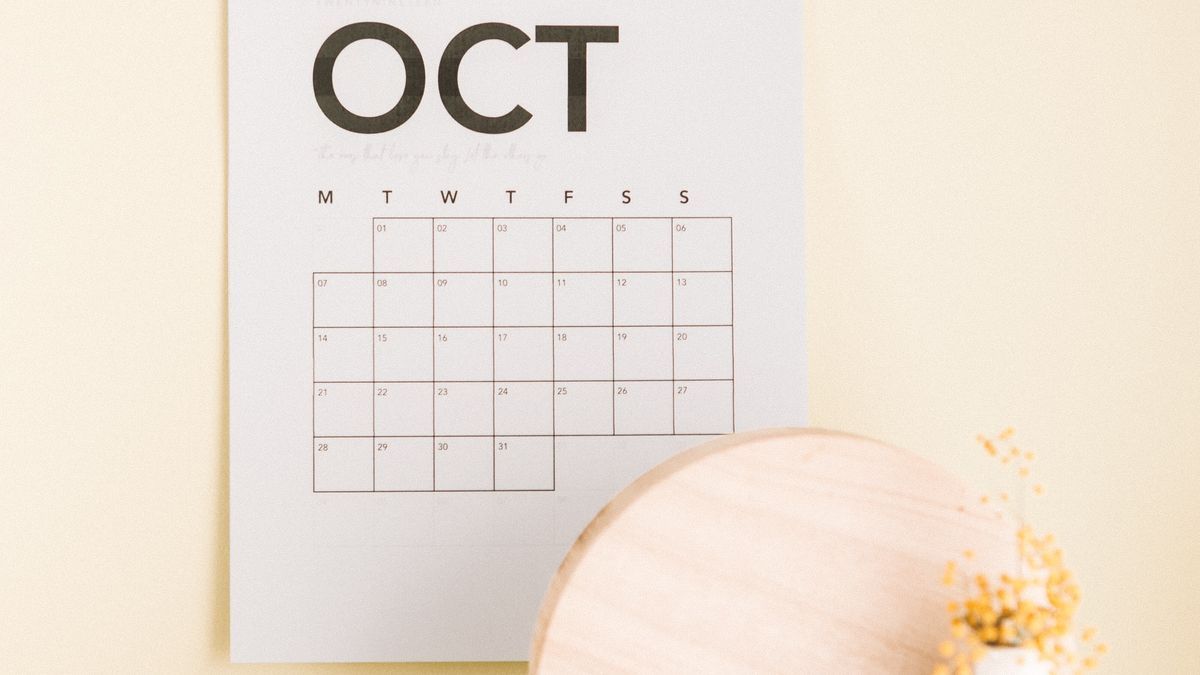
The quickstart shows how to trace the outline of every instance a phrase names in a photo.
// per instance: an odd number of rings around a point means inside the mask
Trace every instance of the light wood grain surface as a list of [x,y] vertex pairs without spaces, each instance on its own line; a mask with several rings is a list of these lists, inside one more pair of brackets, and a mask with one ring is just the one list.
[[947,629],[945,605],[952,594],[939,583],[946,562],[968,548],[976,552],[981,569],[996,569],[1015,560],[1011,524],[981,505],[955,478],[914,454],[859,437],[815,430],[771,430],[724,437],[678,456],[639,479],[599,514],[568,554],[544,601],[532,648],[531,673],[719,673],[752,672],[807,673],[929,673]]

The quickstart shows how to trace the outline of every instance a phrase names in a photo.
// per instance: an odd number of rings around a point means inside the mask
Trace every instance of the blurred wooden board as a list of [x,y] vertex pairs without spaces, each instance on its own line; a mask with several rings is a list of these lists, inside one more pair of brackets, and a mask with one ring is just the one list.
[[936,646],[948,636],[945,606],[952,594],[939,583],[946,563],[968,549],[976,551],[981,568],[996,569],[1015,560],[1012,525],[983,505],[952,476],[917,455],[859,437],[816,430],[772,430],[727,436],[674,457],[635,482],[600,513],[568,553],[544,600],[533,643],[530,668],[533,673],[738,673],[907,673],[927,675],[936,660]]

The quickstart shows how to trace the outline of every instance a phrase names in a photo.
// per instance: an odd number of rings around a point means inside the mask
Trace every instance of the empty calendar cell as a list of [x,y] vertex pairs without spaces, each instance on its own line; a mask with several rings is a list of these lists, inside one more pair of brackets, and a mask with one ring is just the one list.
[[494,433],[508,435],[549,435],[553,433],[553,400],[554,384],[550,382],[505,382],[499,381],[494,384],[495,405]]
[[492,356],[492,342],[493,330],[489,328],[436,328],[434,335],[434,376],[437,381],[491,381],[493,377]]
[[[313,230],[312,247],[312,269],[317,272],[358,271],[369,270],[371,262],[371,240],[372,232],[369,225],[364,225],[363,219],[334,216],[329,218],[322,218],[312,221]],[[343,246],[331,246],[320,244],[331,240],[346,244]]]
[[613,321],[615,325],[663,325],[670,326],[672,322],[672,275],[668,272],[660,273],[627,273],[613,275]]
[[367,328],[319,328],[314,331],[314,379],[319,382],[360,381],[372,381],[372,361],[371,330]]
[[372,448],[372,438],[319,438],[314,438],[314,491],[319,492],[371,492],[374,487]]
[[379,437],[375,440],[375,489],[379,491],[414,492],[434,490],[433,471],[434,439],[430,437],[422,438],[403,438]]
[[732,279],[730,273],[691,273],[682,275],[675,275],[674,296],[674,325],[732,325]]
[[368,383],[317,383],[314,388],[314,436],[365,436],[370,437],[373,433],[373,384]]
[[434,274],[434,326],[491,326],[493,322],[492,289],[492,278],[489,274]]
[[509,272],[552,272],[552,253],[553,221],[549,219],[496,219],[494,228],[495,232],[494,249],[494,268],[498,273]]
[[524,273],[522,274],[497,274],[493,280],[494,306],[494,320],[496,326],[551,326],[553,319],[553,276],[548,273],[542,274]]
[[618,327],[613,330],[614,346],[614,374],[617,379],[634,379],[669,380],[673,378],[672,327]]
[[620,381],[614,382],[614,410],[615,432],[619,434],[670,434],[673,430],[673,382],[668,380],[654,382]]
[[374,280],[374,325],[391,327],[396,326],[433,326],[433,274],[376,274]]
[[556,330],[554,342],[554,379],[559,380],[592,380],[596,379],[611,380],[613,372],[613,330],[607,326],[599,328],[561,328]]
[[554,405],[555,424],[554,428],[557,435],[611,435],[613,431],[613,386],[611,381],[599,382],[556,381]]
[[374,377],[369,379],[380,381],[431,381],[433,376],[432,361],[434,335],[431,328],[379,328],[375,330]]
[[558,326],[611,326],[613,309],[612,300],[612,273],[577,273],[575,274],[556,274],[554,280],[554,324]]
[[375,389],[374,432],[376,436],[433,436],[433,405],[434,383],[384,383],[374,384]]
[[699,379],[732,379],[732,327],[682,327],[675,329],[674,341],[675,359],[675,377],[680,380]]
[[313,295],[314,327],[370,327],[372,323],[373,302],[372,287],[372,276],[368,274],[320,274],[313,277]]
[[554,219],[553,247],[554,255],[553,263],[555,272],[583,272],[600,271],[609,272],[612,268],[612,221],[608,219]]
[[675,384],[675,432],[681,434],[699,434],[710,435],[731,433],[733,429],[732,417],[733,405],[733,393],[732,382],[693,381],[677,380]]
[[434,388],[434,422],[436,436],[492,436],[493,403],[492,383],[449,383],[437,382]]
[[714,219],[675,219],[673,227],[674,231],[674,269],[685,271],[732,271],[732,220],[725,218]]
[[374,222],[374,268],[376,272],[433,272],[433,219],[407,219],[377,218]]
[[552,328],[499,328],[494,331],[494,341],[495,379],[503,381],[549,380],[553,378],[553,355],[555,332]]
[[672,267],[672,244],[671,219],[615,219],[613,223],[613,269],[618,272],[627,271],[670,271]]
[[552,490],[554,486],[554,441],[550,438],[508,437],[498,436],[495,440],[495,489],[505,491],[521,491]]
[[493,489],[494,461],[493,440],[490,436],[486,438],[468,438],[440,437],[435,439],[435,463],[434,467],[435,489],[446,491],[476,491]]
[[492,219],[434,219],[434,272],[492,272]]

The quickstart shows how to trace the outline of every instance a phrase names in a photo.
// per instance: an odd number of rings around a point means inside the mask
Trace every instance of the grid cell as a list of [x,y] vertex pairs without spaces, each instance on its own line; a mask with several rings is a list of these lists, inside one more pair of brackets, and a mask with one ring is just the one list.
[[550,326],[553,321],[553,274],[523,273],[521,274],[496,274],[493,281],[494,320],[496,326]]
[[554,433],[553,404],[554,383],[550,382],[496,382],[493,389],[495,397],[494,408],[494,433],[500,435],[550,435]]
[[554,277],[553,319],[555,326],[606,326],[612,324],[612,275],[608,273],[575,273],[573,274],[559,274]]
[[614,430],[612,413],[613,399],[613,386],[611,382],[593,382],[557,381],[555,385],[554,422],[555,433],[559,435],[612,435]]
[[732,275],[728,273],[690,273],[675,275],[674,294],[674,324],[678,326],[685,325],[732,325]]
[[553,376],[553,356],[555,333],[552,328],[546,328],[512,328],[496,329],[494,333],[495,349],[494,353],[495,365],[494,376],[497,381],[551,380]]
[[319,328],[314,331],[314,377],[317,382],[357,381],[372,381],[372,361],[371,328]]
[[433,432],[433,405],[434,383],[375,383],[374,435],[378,436],[431,436]]
[[661,273],[629,273],[615,274],[613,278],[613,323],[618,326],[642,325],[667,326],[672,325],[672,275],[668,272]]
[[498,436],[495,440],[495,489],[506,491],[541,491],[554,489],[554,440],[549,438],[511,437]]
[[612,268],[612,248],[611,219],[554,219],[553,249],[554,253],[553,265],[556,272],[610,272]]
[[373,433],[373,384],[368,383],[319,383],[314,385],[314,435],[327,437],[342,436],[360,436],[371,437]]
[[609,326],[596,328],[561,328],[556,331],[554,343],[554,376],[556,380],[608,380],[612,378],[613,370],[613,331]]
[[731,382],[719,382],[675,380],[675,433],[685,434],[716,435],[733,432],[732,412],[733,408],[733,390]]
[[514,272],[550,272],[552,268],[552,255],[553,221],[549,219],[511,219],[499,218],[495,220],[494,261],[494,268],[497,273]]
[[434,389],[434,411],[435,434],[439,436],[491,436],[493,409],[492,382],[484,383],[436,383]]
[[433,437],[411,438],[376,437],[375,442],[375,489],[379,491],[408,492],[430,491],[434,489],[433,480]]
[[374,381],[431,381],[433,375],[431,358],[434,336],[431,328],[377,328],[374,332]]
[[672,268],[672,244],[671,219],[618,219],[613,220],[613,269],[617,272],[646,271],[661,271],[670,272]]
[[492,278],[490,274],[454,274],[440,273],[434,275],[434,294],[433,302],[434,326],[491,326],[493,322]]
[[680,380],[703,379],[732,379],[732,327],[681,327],[675,329],[674,344],[675,378]]
[[371,438],[319,438],[314,438],[313,454],[314,474],[314,492],[371,492],[374,488],[374,475]]
[[440,273],[463,272],[491,272],[493,268],[492,251],[492,220],[488,218],[476,219],[440,218],[434,220],[433,251],[434,271]]
[[426,327],[433,324],[433,274],[374,274],[374,325],[390,327]]
[[673,379],[673,355],[672,348],[673,332],[670,326],[661,327],[619,327],[614,329],[614,374],[617,379],[638,379],[669,380]]
[[433,272],[433,220],[426,218],[376,218],[374,222],[374,240],[373,244],[374,270],[378,273],[405,272]]
[[673,381],[668,380],[655,382],[633,381],[618,381],[614,383],[614,426],[616,434],[644,435],[671,434],[673,429]]
[[732,271],[732,221],[727,218],[680,218],[673,221],[673,269],[684,271]]
[[372,325],[373,302],[372,297],[372,274],[318,274],[313,277],[313,293],[314,327],[368,327]]
[[434,378],[439,381],[460,381],[489,382],[493,379],[492,352],[491,346],[493,333],[492,328],[436,328],[434,334]]
[[434,489],[445,491],[488,491],[494,489],[493,442],[492,437],[482,438],[440,437],[435,440]]

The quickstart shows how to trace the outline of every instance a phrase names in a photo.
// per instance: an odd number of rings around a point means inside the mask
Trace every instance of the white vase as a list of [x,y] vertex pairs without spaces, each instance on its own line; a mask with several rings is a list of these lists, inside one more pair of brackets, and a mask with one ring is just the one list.
[[1053,671],[1053,663],[1041,659],[1037,651],[1032,649],[1010,648],[988,648],[981,659],[974,664],[974,675],[1050,675]]

